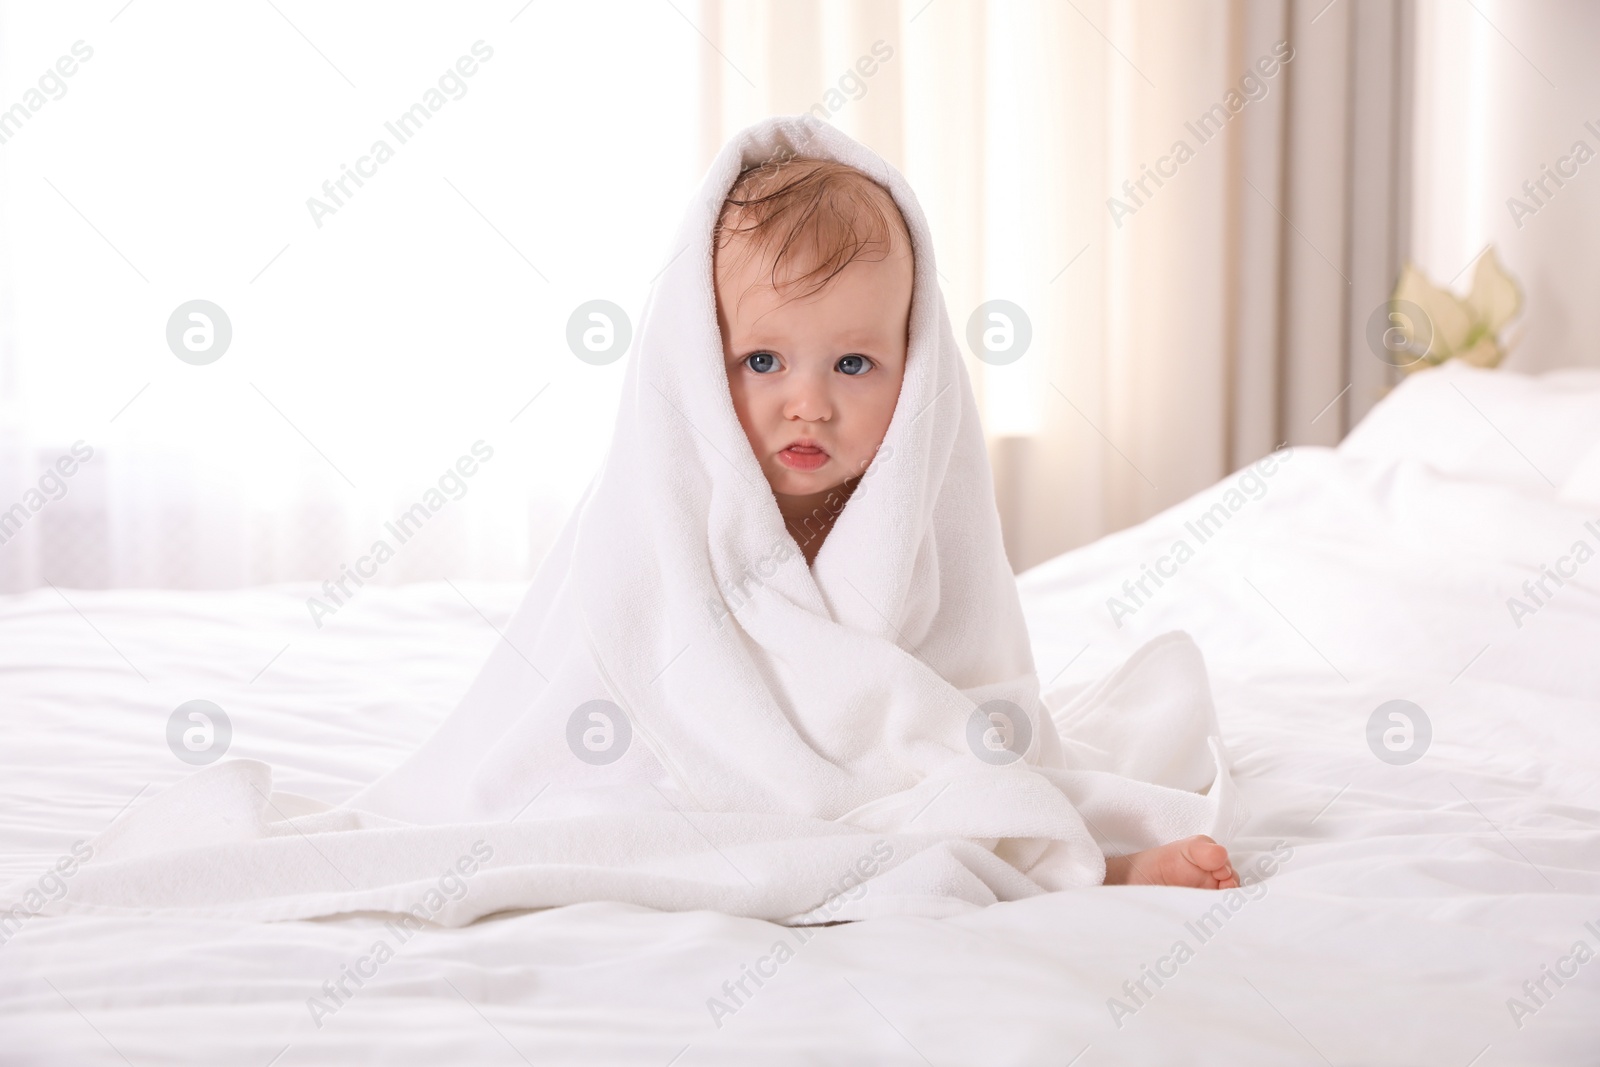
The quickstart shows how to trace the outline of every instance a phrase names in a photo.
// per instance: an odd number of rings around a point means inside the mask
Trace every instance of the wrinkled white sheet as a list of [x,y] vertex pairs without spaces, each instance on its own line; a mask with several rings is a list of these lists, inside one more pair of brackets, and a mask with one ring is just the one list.
[[[944,919],[882,919],[797,933],[763,921],[590,903],[399,937],[376,918],[262,924],[222,920],[73,917],[34,920],[0,947],[0,1063],[438,1063],[596,1062],[689,1066],[714,1063],[1076,1063],[1593,1064],[1600,1043],[1600,960],[1576,961],[1574,945],[1600,946],[1600,559],[1579,571],[1517,626],[1506,600],[1569,550],[1600,512],[1531,486],[1440,475],[1428,467],[1298,447],[1218,529],[1117,627],[1105,604],[1241,479],[1239,474],[1140,526],[1036,568],[1020,580],[1039,674],[1059,699],[1098,679],[1154,634],[1184,628],[1203,649],[1248,821],[1234,843],[1242,873],[1272,869],[1235,911],[1205,916],[1219,895],[1169,888],[1102,888],[1049,894]],[[337,803],[414,747],[452,703],[497,636],[449,585],[372,590],[319,634],[304,631],[302,588],[215,593],[66,592],[82,617],[49,589],[0,602],[0,878],[44,874],[86,826],[106,825],[130,799],[187,774],[165,747],[165,718],[179,702],[203,696],[228,708],[236,729],[230,754],[272,763],[281,789]],[[1370,714],[1390,699],[1413,700],[1430,719],[1434,738],[1421,760],[1401,767],[1378,760],[1365,739]],[[396,950],[319,1028],[307,1003],[386,938]],[[498,625],[510,615],[520,588],[461,585],[461,592]]]

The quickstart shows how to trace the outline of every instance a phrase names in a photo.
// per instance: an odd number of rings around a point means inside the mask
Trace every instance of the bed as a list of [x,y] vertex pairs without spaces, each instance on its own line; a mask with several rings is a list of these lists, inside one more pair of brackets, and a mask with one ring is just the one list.
[[[1408,380],[1336,449],[1298,447],[1230,477],[1140,525],[1036,567],[1019,578],[1040,678],[1057,697],[1094,682],[1155,634],[1187,629],[1203,649],[1246,814],[1232,845],[1238,867],[1264,875],[1232,911],[1200,891],[1137,886],[1048,894],[939,920],[883,919],[796,932],[763,921],[594,903],[418,931],[331,1015],[307,1006],[375,942],[382,916],[265,924],[196,919],[36,918],[0,943],[0,1062],[11,1064],[630,1063],[657,1067],[747,1063],[996,1064],[1592,1064],[1600,1060],[1600,566],[1576,545],[1600,549],[1600,372],[1567,371],[1535,378],[1446,366]],[[0,881],[37,880],[123,812],[190,771],[167,749],[167,718],[181,702],[206,698],[227,709],[234,730],[228,754],[271,762],[281,789],[337,803],[424,739],[462,691],[521,595],[521,584],[434,583],[369,590],[331,626],[307,628],[301,586],[214,592],[44,589],[0,600]]]

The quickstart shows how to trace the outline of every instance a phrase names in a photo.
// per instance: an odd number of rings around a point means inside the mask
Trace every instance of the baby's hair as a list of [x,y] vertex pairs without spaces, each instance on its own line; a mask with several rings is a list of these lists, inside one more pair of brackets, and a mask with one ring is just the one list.
[[[746,166],[733,184],[720,212],[713,235],[713,248],[719,251],[739,238],[754,252],[777,250],[771,258],[770,284],[774,291],[811,282],[805,296],[821,291],[846,266],[880,248],[879,260],[888,256],[896,233],[907,250],[912,245],[906,223],[889,191],[862,172],[837,161],[789,154]],[[780,267],[793,266],[798,259],[811,265],[805,272],[780,282]]]

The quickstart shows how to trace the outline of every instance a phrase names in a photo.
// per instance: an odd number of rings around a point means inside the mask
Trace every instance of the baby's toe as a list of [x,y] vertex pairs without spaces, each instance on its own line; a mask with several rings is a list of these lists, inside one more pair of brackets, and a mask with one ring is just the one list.
[[1196,866],[1220,879],[1232,874],[1226,848],[1205,835],[1199,835],[1190,839],[1186,843],[1185,854]]

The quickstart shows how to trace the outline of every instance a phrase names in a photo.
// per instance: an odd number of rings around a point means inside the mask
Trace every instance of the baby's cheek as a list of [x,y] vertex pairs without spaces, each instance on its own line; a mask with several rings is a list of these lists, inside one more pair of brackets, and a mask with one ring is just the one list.
[[729,382],[729,393],[737,418],[748,435],[756,422],[755,413],[753,407],[752,399],[743,385],[736,376],[731,376]]

